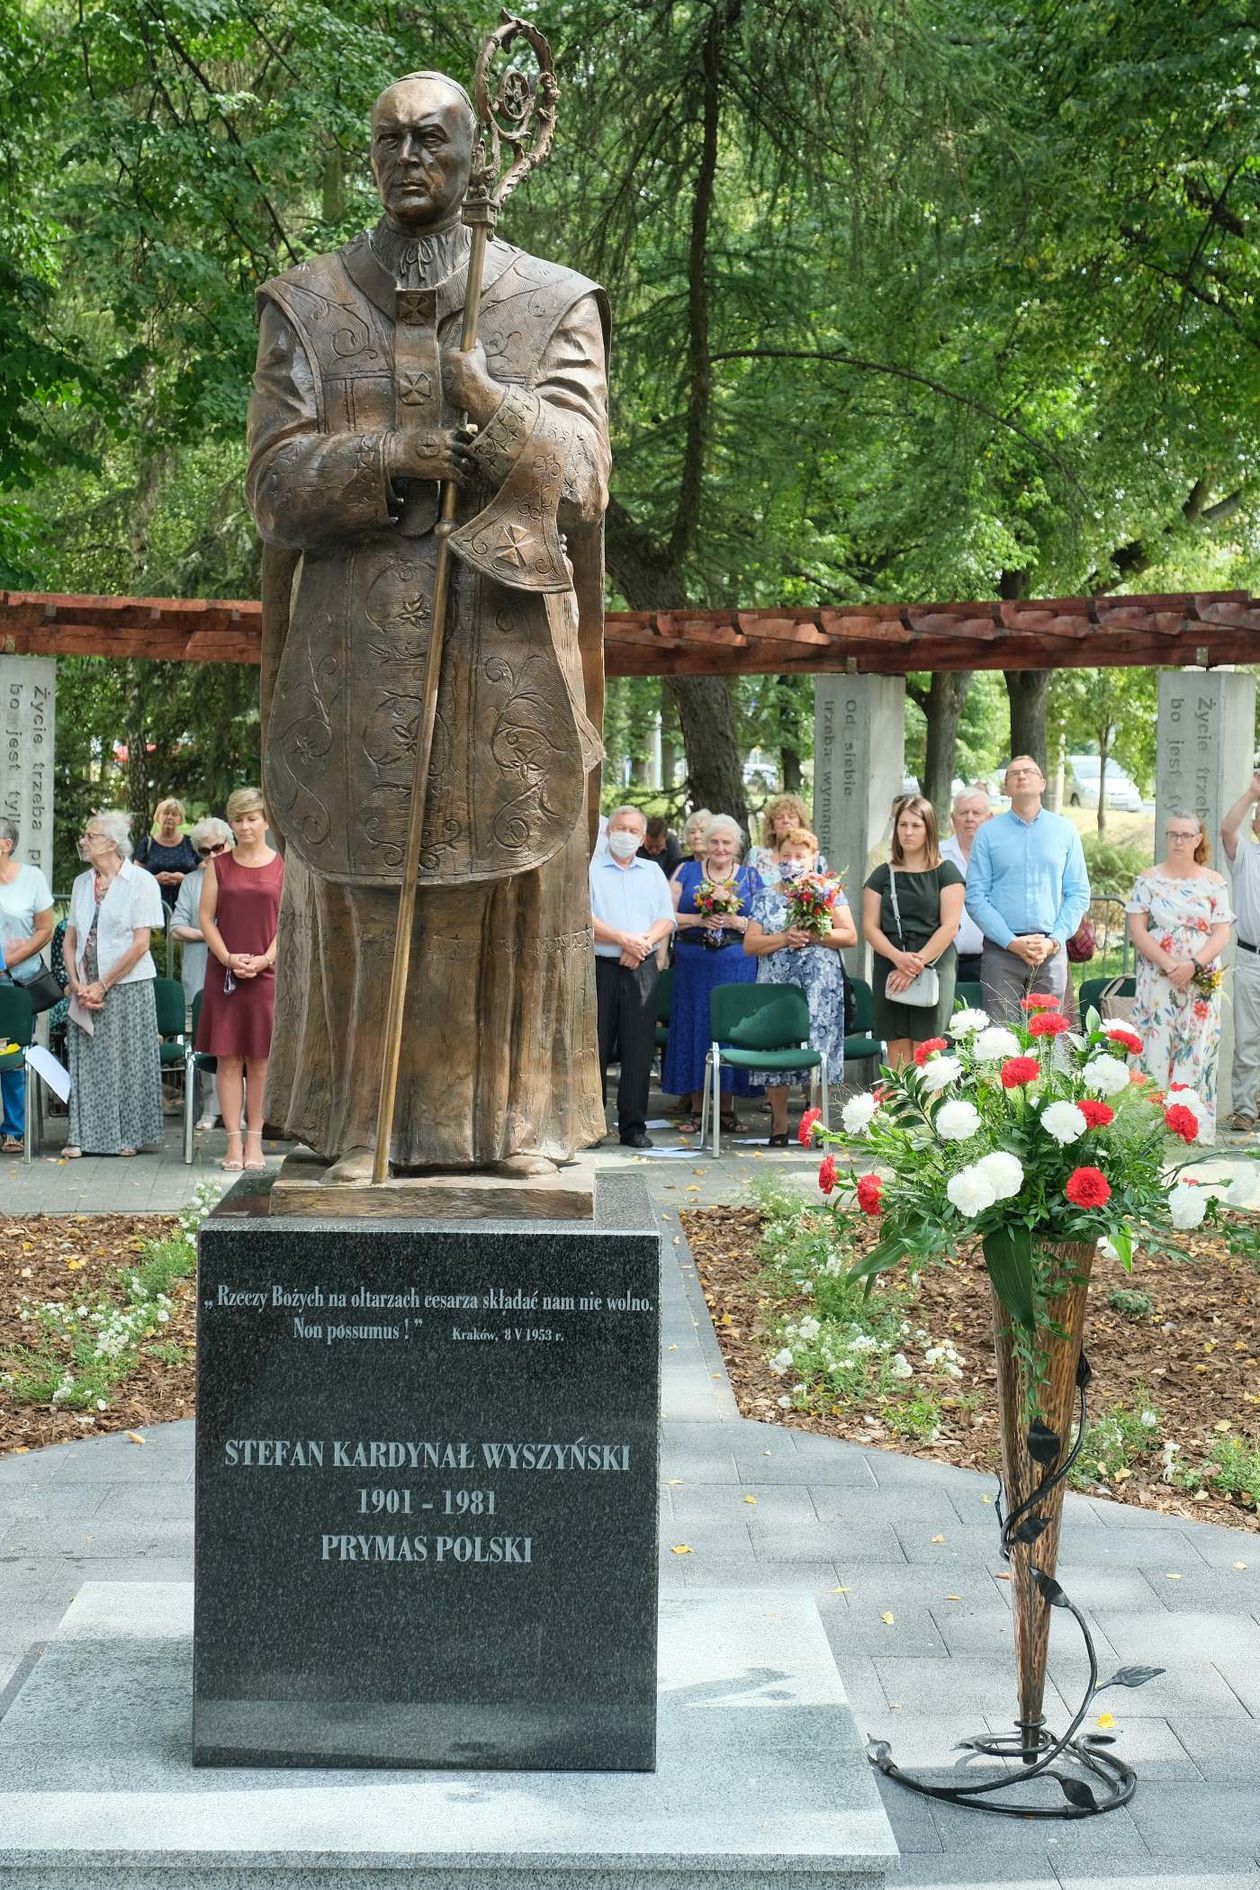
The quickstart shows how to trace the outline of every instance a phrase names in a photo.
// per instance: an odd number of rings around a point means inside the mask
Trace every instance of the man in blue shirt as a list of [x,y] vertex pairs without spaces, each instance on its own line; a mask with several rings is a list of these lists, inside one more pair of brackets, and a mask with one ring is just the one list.
[[981,974],[985,1008],[994,1019],[1019,1021],[1022,998],[1034,992],[1064,997],[1067,983],[1066,941],[1076,931],[1089,905],[1089,887],[1080,836],[1071,821],[1041,808],[1046,779],[1034,758],[1025,755],[1013,758],[1006,771],[1005,786],[1012,808],[981,825],[973,841],[966,881],[965,906],[983,935]]
[[676,927],[669,884],[656,863],[636,856],[643,843],[646,824],[641,810],[625,805],[613,813],[607,825],[607,852],[592,860],[588,874],[595,941],[599,1052],[602,1084],[606,1085],[608,1065],[619,1054],[620,1074],[617,1098],[618,1127],[621,1144],[638,1148],[652,1146],[645,1128],[655,1036],[655,1006],[658,971],[656,948]]

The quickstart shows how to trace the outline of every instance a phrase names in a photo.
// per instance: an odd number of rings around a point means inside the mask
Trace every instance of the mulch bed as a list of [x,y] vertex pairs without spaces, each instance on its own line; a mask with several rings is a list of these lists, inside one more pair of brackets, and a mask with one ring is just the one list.
[[[113,1215],[0,1218],[0,1354],[28,1342],[31,1329],[18,1318],[21,1300],[72,1302],[85,1291],[116,1289],[119,1269],[135,1262],[143,1246],[171,1235],[179,1228],[176,1217]],[[162,1338],[177,1341],[185,1351],[185,1361],[175,1367],[147,1357],[111,1391],[107,1411],[91,1414],[55,1406],[20,1403],[0,1384],[0,1455],[76,1440],[87,1435],[130,1430],[194,1414],[195,1281],[190,1278],[171,1287],[172,1312]],[[115,1293],[121,1305],[126,1293]]]
[[[1152,1404],[1162,1417],[1161,1435],[1180,1444],[1179,1468],[1207,1462],[1223,1428],[1254,1445],[1260,1444],[1260,1276],[1216,1237],[1183,1236],[1194,1263],[1136,1254],[1132,1273],[1100,1256],[1093,1270],[1085,1347],[1093,1373],[1088,1414],[1094,1420],[1113,1407]],[[975,1415],[946,1411],[939,1439],[931,1445],[891,1440],[885,1426],[850,1408],[820,1412],[783,1411],[776,1402],[786,1386],[769,1368],[765,1327],[775,1315],[809,1311],[806,1299],[788,1303],[772,1299],[756,1258],[764,1220],[757,1208],[688,1210],[681,1216],[741,1412],[748,1417],[970,1468],[995,1470],[999,1458],[988,1280],[978,1246],[943,1265],[924,1268],[917,1291],[910,1288],[906,1269],[883,1277],[905,1292],[908,1313],[936,1339],[951,1338],[964,1356],[964,1377],[957,1390],[983,1394]],[[1137,1459],[1129,1476],[1097,1484],[1099,1493],[1139,1507],[1260,1530],[1260,1522],[1249,1499],[1185,1492],[1163,1482],[1159,1453]],[[1146,1293],[1154,1303],[1150,1316],[1130,1318],[1108,1305],[1108,1293],[1118,1286]]]

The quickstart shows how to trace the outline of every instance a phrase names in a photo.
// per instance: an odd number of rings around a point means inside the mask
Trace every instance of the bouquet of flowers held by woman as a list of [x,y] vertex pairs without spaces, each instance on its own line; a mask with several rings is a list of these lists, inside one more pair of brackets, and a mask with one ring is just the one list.
[[[696,888],[694,899],[696,912],[709,920],[718,920],[724,917],[737,915],[741,911],[742,902],[735,882],[714,882],[706,878]],[[719,948],[726,940],[726,934],[720,924],[708,924],[702,931],[701,942],[711,949]]]
[[815,938],[825,938],[833,930],[835,910],[841,893],[840,881],[834,877],[817,872],[801,874],[791,885],[786,896],[788,928],[806,930]]
[[1223,983],[1224,973],[1223,968],[1217,963],[1203,965],[1196,962],[1196,966],[1191,982],[1202,995],[1211,997]]
[[[1025,1021],[1015,1029],[993,1024],[984,1011],[962,1008],[949,1020],[952,1039],[932,1038],[917,1047],[913,1063],[885,1073],[879,1087],[844,1104],[841,1130],[824,1133],[813,1109],[802,1118],[800,1140],[846,1144],[870,1156],[875,1167],[858,1178],[854,1195],[833,1204],[842,1218],[855,1211],[878,1219],[880,1238],[851,1271],[867,1280],[905,1260],[917,1265],[951,1255],[961,1239],[979,1238],[995,1294],[1012,1318],[1029,1333],[1045,1323],[1045,1304],[1061,1282],[1064,1263],[1048,1249],[1064,1243],[1102,1245],[1130,1269],[1135,1236],[1166,1250],[1169,1234],[1218,1221],[1232,1183],[1195,1184],[1169,1162],[1170,1146],[1198,1140],[1203,1106],[1193,1089],[1175,1084],[1165,1096],[1129,1063],[1143,1047],[1133,1029],[1090,1012],[1078,1033],[1052,997],[1025,998]],[[828,1196],[838,1185],[835,1157],[827,1155],[818,1182]]]

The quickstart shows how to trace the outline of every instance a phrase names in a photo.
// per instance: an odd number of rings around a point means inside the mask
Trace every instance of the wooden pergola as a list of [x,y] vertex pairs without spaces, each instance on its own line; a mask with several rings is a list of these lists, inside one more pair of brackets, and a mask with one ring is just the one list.
[[[1260,600],[1245,591],[909,605],[857,605],[800,609],[612,611],[605,620],[606,669],[610,676],[860,673],[895,675],[921,670],[1160,666],[1211,666],[1260,662]],[[261,609],[257,602],[59,595],[0,591],[0,653],[259,664],[261,648]]]

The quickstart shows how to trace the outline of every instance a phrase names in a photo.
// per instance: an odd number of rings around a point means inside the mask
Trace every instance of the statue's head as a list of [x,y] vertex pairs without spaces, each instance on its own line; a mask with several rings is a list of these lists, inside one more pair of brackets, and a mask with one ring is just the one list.
[[372,168],[383,206],[395,221],[409,230],[422,231],[445,223],[462,202],[468,184],[476,132],[475,114],[467,93],[457,82],[435,71],[410,74],[386,88],[374,104],[372,120]]

